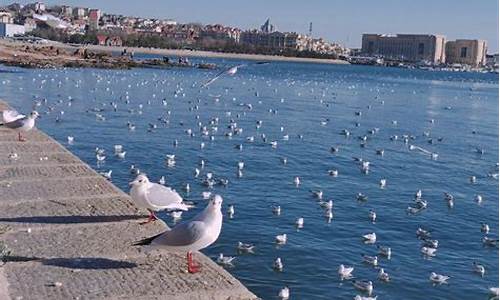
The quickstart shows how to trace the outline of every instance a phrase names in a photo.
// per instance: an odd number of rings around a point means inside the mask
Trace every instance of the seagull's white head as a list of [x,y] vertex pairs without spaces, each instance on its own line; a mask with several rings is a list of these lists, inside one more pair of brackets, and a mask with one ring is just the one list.
[[36,111],[32,111],[30,115],[31,118],[36,119],[38,116],[39,118],[39,113]]
[[148,177],[144,174],[139,174],[134,181],[130,182],[129,185],[134,187],[138,187],[143,186],[149,183],[149,181]]
[[221,196],[219,195],[215,195],[211,201],[210,200],[209,207],[216,211],[220,211],[221,209],[222,204],[223,200]]

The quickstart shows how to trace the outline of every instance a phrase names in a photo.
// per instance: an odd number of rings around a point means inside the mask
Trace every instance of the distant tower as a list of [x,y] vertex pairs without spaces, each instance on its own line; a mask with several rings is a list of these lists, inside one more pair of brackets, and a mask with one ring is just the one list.
[[310,22],[309,25],[308,42],[308,47],[307,47],[309,51],[312,51],[313,49],[313,45],[312,28],[312,22]]
[[261,31],[265,33],[271,33],[275,31],[275,28],[273,24],[271,24],[271,22],[269,18],[268,18],[265,23],[261,26]]

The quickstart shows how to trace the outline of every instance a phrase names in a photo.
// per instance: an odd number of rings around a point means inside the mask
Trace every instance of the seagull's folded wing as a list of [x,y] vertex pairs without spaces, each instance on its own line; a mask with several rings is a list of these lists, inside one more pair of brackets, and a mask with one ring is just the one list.
[[24,115],[20,114],[15,110],[5,110],[3,111],[2,112],[2,122],[5,123],[9,123],[25,117]]
[[206,233],[207,229],[205,223],[200,221],[189,221],[191,222],[182,223],[176,226],[171,230],[165,232],[157,238],[152,242],[153,245],[164,246],[170,246],[175,247],[188,246],[193,244],[200,240]]
[[179,209],[184,210],[182,203],[182,197],[175,191],[168,187],[158,184],[152,183],[148,189],[146,196],[146,199],[151,206],[155,207],[159,210],[168,209]]
[[7,123],[4,123],[4,126],[8,127],[6,128],[17,129],[25,125],[25,120],[24,118],[20,118]]

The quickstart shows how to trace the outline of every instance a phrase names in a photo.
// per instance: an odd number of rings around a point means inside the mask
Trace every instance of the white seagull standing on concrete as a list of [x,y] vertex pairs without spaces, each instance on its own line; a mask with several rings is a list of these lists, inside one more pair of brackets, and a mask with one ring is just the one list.
[[34,127],[36,118],[40,116],[37,111],[31,112],[29,116],[25,116],[20,114],[14,110],[7,110],[2,112],[2,118],[3,122],[0,125],[14,130],[18,132],[18,141],[27,141],[23,136],[22,138],[21,132],[25,132],[29,131]]
[[150,214],[148,220],[142,224],[157,220],[155,213],[156,212],[164,210],[171,211],[178,210],[187,211],[190,207],[184,203],[182,197],[174,190],[160,184],[150,182],[148,178],[145,174],[139,174],[134,181],[129,183],[132,187],[130,191],[130,194],[136,205],[140,208],[144,208],[148,210]]
[[199,272],[200,266],[193,261],[193,256],[192,252],[206,248],[215,242],[218,238],[221,232],[223,217],[221,210],[223,200],[221,196],[215,195],[204,210],[197,215],[191,220],[187,222],[181,223],[171,229],[157,235],[138,241],[133,245],[147,245],[152,248],[161,248],[169,250],[187,251],[187,257],[188,273],[194,273]]

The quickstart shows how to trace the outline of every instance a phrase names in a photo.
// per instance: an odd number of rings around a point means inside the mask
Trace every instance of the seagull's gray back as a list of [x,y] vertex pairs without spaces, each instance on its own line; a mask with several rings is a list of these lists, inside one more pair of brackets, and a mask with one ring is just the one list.
[[24,118],[18,119],[14,121],[8,123],[4,123],[4,126],[11,129],[16,129],[20,128],[24,125],[26,121],[26,117]]
[[192,221],[188,222],[182,223],[176,226],[171,230],[164,233],[153,241],[151,245],[156,246],[184,247],[188,247],[194,244],[202,238],[206,232],[207,227],[205,223],[200,221]]

